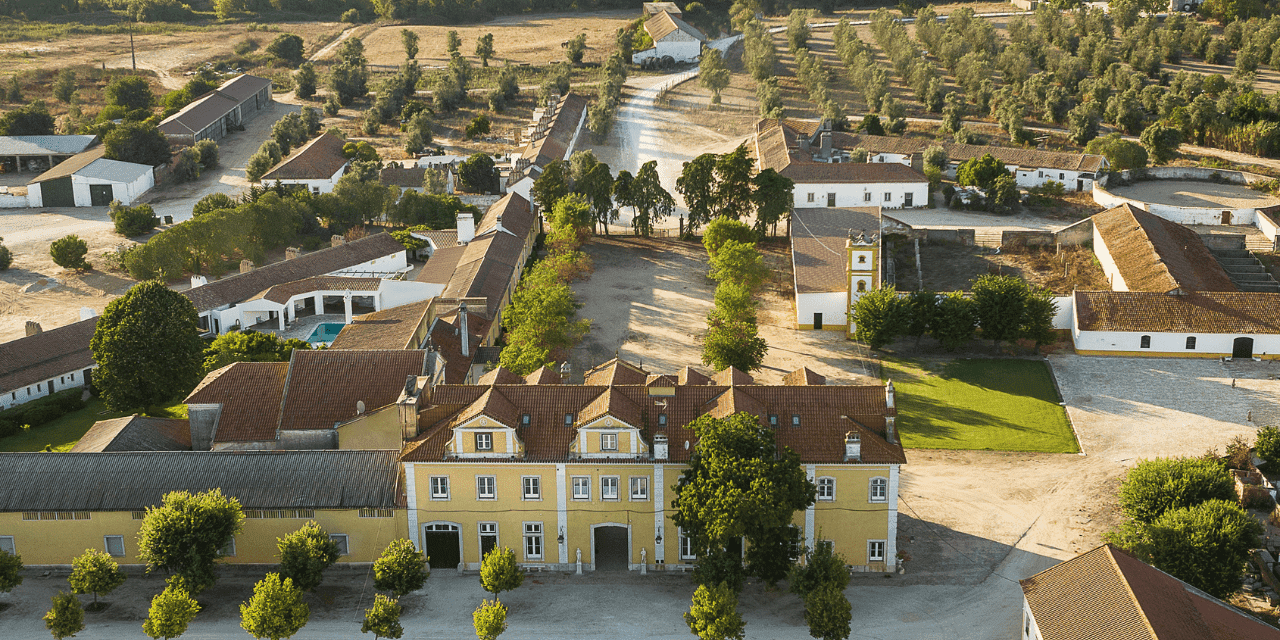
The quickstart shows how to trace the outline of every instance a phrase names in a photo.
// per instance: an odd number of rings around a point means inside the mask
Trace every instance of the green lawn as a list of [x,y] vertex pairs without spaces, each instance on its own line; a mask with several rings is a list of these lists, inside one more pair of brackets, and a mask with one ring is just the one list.
[[[52,445],[53,451],[62,452],[70,450],[91,427],[95,422],[129,415],[133,412],[111,412],[98,398],[92,398],[84,409],[66,415],[42,426],[31,429],[24,433],[0,439],[0,452],[43,451],[46,445]],[[186,418],[186,404],[175,404],[148,413],[156,417]]]
[[1079,448],[1064,409],[1060,404],[1047,364],[1041,360],[962,359],[946,362],[911,359],[886,358],[882,364],[884,378],[894,381],[898,414],[896,422],[904,448],[951,449],[1077,453]]

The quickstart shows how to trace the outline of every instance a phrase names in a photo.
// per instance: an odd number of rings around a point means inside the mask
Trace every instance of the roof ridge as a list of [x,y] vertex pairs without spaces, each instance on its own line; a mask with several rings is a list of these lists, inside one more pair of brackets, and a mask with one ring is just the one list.
[[276,440],[279,441],[281,431],[285,405],[289,394],[291,379],[295,362],[298,354],[301,350],[295,349],[290,352],[289,366],[286,371],[286,375],[282,389],[280,403],[276,418]]
[[1141,602],[1137,597],[1129,583],[1128,577],[1117,562],[1113,554],[1115,549],[1109,542],[1100,547],[1110,566],[1123,586],[1127,595],[1133,604],[1145,627],[1153,640],[1160,640]]

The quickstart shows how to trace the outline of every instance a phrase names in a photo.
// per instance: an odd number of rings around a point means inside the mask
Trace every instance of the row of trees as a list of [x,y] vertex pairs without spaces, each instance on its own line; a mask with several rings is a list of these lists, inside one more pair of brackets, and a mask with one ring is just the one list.
[[615,177],[606,163],[599,162],[590,150],[575,153],[568,162],[556,161],[550,162],[532,186],[531,196],[538,205],[545,207],[545,203],[557,203],[565,196],[571,193],[580,194],[588,204],[589,219],[586,227],[602,228],[605,234],[609,233],[608,225],[619,220],[619,207],[631,207],[633,211],[632,226],[638,235],[650,236],[655,228],[670,216],[675,206],[674,198],[662,187],[655,160],[645,163],[635,175],[623,169]]
[[548,217],[552,231],[546,236],[547,255],[527,270],[502,318],[503,326],[507,332],[507,345],[501,352],[501,365],[520,375],[526,375],[543,366],[550,366],[557,360],[564,360],[562,352],[578,342],[590,329],[591,319],[574,320],[579,305],[569,284],[587,276],[591,269],[591,258],[579,249],[588,238],[593,220],[590,203],[582,194],[565,194],[557,200]]
[[776,224],[789,214],[793,201],[794,182],[769,168],[753,175],[754,163],[745,144],[726,154],[703,154],[684,164],[680,176],[676,182],[676,190],[682,195],[689,210],[689,233],[695,233],[700,228],[716,219],[737,220],[754,217],[754,229],[759,236],[776,232]]
[[983,338],[990,339],[997,349],[1000,342],[1027,339],[1039,346],[1054,342],[1053,320],[1057,310],[1056,302],[1048,291],[1033,287],[1020,278],[1012,276],[984,275],[973,281],[971,298],[960,292],[941,295],[927,291],[918,291],[903,297],[888,286],[861,295],[854,305],[852,321],[855,325],[854,339],[878,349],[903,336],[914,336],[918,342],[926,334],[932,336],[947,350],[954,351],[971,340],[980,327]]
[[717,371],[730,367],[747,372],[760,369],[769,346],[758,334],[756,293],[770,274],[756,245],[757,234],[745,224],[732,219],[720,218],[710,224],[702,240],[710,258],[710,277],[717,282],[713,308],[707,317],[707,333],[704,338],[702,360]]
[[606,140],[616,119],[617,111],[620,106],[622,91],[627,75],[625,60],[621,51],[615,50],[605,63],[596,99],[589,108],[587,125],[597,143]]

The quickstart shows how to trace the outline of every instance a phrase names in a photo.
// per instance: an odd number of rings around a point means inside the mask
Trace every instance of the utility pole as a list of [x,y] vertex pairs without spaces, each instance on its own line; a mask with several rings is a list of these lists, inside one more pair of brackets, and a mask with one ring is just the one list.
[[132,64],[132,68],[135,74],[137,70],[136,57],[136,51],[134,45],[134,40],[133,33],[134,27],[136,23],[131,23],[129,29],[131,52]]

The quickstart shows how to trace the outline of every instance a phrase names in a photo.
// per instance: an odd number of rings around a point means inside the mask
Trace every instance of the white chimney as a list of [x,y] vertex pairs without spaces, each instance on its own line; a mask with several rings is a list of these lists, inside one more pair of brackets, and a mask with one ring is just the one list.
[[80,320],[86,320],[94,317],[98,314],[95,310],[89,307],[81,307],[80,312]]
[[461,339],[461,352],[464,357],[470,357],[469,350],[469,336],[467,310],[466,303],[462,302],[459,306],[459,319]]
[[207,284],[207,278],[202,275],[196,275],[191,277],[191,288],[195,288]]
[[456,217],[457,223],[458,244],[464,244],[469,243],[475,236],[475,222],[472,214],[468,212],[459,212]]
[[853,432],[846,433],[845,444],[845,455],[844,459],[846,462],[853,461],[860,461],[860,452],[861,444],[859,435]]
[[668,440],[666,435],[660,434],[654,435],[653,454],[655,460],[667,460],[669,456]]
[[895,409],[895,391],[894,386],[891,380],[889,380],[886,385],[886,407],[890,409]]

